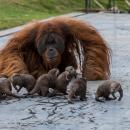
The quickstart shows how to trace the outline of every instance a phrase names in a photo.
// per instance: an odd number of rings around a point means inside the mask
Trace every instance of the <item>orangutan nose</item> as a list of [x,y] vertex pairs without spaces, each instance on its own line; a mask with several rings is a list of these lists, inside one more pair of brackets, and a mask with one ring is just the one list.
[[50,48],[49,50],[50,52],[54,51],[54,48]]
[[52,58],[56,56],[56,49],[51,47],[48,49],[48,54],[49,58]]

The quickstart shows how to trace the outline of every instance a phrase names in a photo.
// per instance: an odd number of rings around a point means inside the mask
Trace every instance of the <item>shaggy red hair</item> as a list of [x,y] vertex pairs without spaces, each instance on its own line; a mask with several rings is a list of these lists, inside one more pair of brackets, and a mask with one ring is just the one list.
[[[61,57],[61,62],[58,67],[62,72],[67,65],[72,65],[76,68],[77,68],[77,64],[75,54],[73,53],[77,52],[80,62],[82,57],[80,51],[82,51],[83,58],[83,62],[81,68],[82,68],[83,76],[87,77],[87,79],[92,80],[102,79],[106,79],[109,77],[110,73],[109,65],[110,63],[110,50],[107,45],[106,43],[101,36],[94,27],[91,26],[87,23],[85,23],[76,19],[68,18],[63,18],[60,17],[44,22],[37,22],[27,26],[22,30],[16,33],[9,41],[5,47],[1,50],[0,55],[0,73],[3,74],[10,76],[14,73],[29,73],[37,77],[42,74],[47,72],[48,71],[45,66],[46,63],[43,63],[39,54],[38,53],[37,48],[39,41],[41,38],[46,32],[46,31],[55,32],[62,36],[65,40],[65,50]],[[79,43],[81,47],[80,49],[79,47]]]

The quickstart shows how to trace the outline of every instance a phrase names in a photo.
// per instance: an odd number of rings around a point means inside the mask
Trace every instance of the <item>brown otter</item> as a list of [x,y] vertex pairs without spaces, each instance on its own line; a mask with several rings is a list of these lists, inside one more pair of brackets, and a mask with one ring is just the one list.
[[56,90],[59,90],[57,91],[64,93],[62,94],[66,94],[66,88],[69,82],[74,78],[76,78],[76,74],[77,76],[76,71],[73,66],[69,66],[65,68],[65,71],[60,74],[57,79],[56,84]]
[[55,88],[55,84],[57,77],[59,73],[59,70],[55,68],[53,69],[52,69],[47,73],[49,74],[44,74],[39,77],[36,82],[34,89],[28,93],[28,95],[32,95],[36,93],[37,93],[42,96],[47,96],[49,92],[49,88]]
[[86,100],[86,96],[87,84],[86,86],[87,80],[84,78],[78,78],[80,79],[75,79],[70,82],[67,86],[68,101],[69,103],[73,103],[72,100],[74,98],[77,96],[79,96],[81,101],[82,101]]
[[[33,89],[36,82],[35,78],[33,78],[35,77],[29,74],[22,74],[14,73],[10,78],[11,81],[14,87],[17,91],[18,93],[20,91],[22,87],[25,87],[29,93],[32,89]],[[15,86],[18,85],[19,87],[19,89]]]
[[0,97],[2,98],[8,96],[12,96],[18,98],[22,97],[24,96],[19,96],[14,94],[10,91],[12,91],[11,83],[9,79],[5,77],[1,77],[0,80]]
[[[120,96],[118,100],[120,101],[122,99],[123,95],[123,90],[120,83],[119,83],[116,81],[108,80],[106,81],[100,85],[99,86],[96,92],[95,100],[100,102],[104,102],[105,101],[98,99],[101,97],[103,97],[107,100],[115,100],[116,98],[115,93],[118,92],[119,92]],[[109,97],[111,93],[112,97],[113,95],[113,98]]]

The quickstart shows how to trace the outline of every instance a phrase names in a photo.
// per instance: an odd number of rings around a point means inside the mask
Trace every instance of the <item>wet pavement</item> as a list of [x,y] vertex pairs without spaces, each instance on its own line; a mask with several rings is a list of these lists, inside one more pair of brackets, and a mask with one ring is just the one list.
[[[121,130],[130,130],[130,99],[129,101],[130,95],[130,14],[115,14],[100,13],[96,14],[91,14],[83,15],[76,18],[87,21],[95,27],[101,34],[108,43],[109,46],[112,50],[111,75],[111,79],[121,82],[122,86],[124,90],[124,96],[121,102],[116,100],[103,103],[99,103],[94,100],[95,91],[97,87],[102,81],[89,81],[88,84],[88,93],[87,91],[88,100],[81,102],[75,102],[75,104],[68,104],[64,97],[44,98],[38,97],[34,98],[22,99],[18,100],[18,99],[7,100],[0,103],[0,130],[62,130]],[[2,47],[8,38],[9,37],[0,38],[0,44]]]

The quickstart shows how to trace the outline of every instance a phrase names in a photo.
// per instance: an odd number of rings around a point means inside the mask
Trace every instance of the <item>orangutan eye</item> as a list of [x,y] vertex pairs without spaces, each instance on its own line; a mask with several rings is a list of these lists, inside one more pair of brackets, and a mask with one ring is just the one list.
[[37,50],[38,48],[38,52],[41,56],[43,52],[44,53],[47,49],[51,47],[53,51],[54,50],[56,49],[57,50],[62,54],[64,52],[65,46],[65,42],[63,38],[59,35],[55,33],[49,33],[45,35],[41,38],[41,39],[38,45]]
[[46,49],[45,40],[43,38],[43,41],[38,45],[37,50],[38,48],[38,53],[41,55]]
[[58,43],[54,44],[54,45],[56,49],[58,49],[62,54],[64,51],[65,47],[64,43]]
[[55,42],[55,46],[62,54],[64,51],[65,47],[65,43],[64,39],[56,34]]

